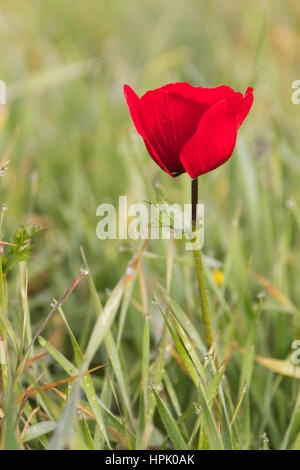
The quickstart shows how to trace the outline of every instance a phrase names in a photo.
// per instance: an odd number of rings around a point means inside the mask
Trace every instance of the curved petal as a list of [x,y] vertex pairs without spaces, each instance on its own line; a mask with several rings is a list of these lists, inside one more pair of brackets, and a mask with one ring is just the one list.
[[223,100],[211,107],[204,115],[200,121],[197,130],[184,147],[180,155],[181,162],[192,179],[202,174],[210,171],[216,168],[229,159],[234,149],[236,141],[238,129],[248,113],[251,107],[253,100],[252,89],[248,89],[245,95],[242,99],[235,101],[233,105],[231,101]]
[[249,87],[246,91],[245,96],[234,105],[231,110],[231,113],[235,114],[237,118],[240,127],[241,123],[242,124],[250,110],[253,103],[253,88]]
[[[166,85],[158,90],[166,91],[174,93],[179,94],[184,97],[196,100],[202,103],[206,103],[212,106],[220,101],[225,99],[233,102],[238,101],[243,98],[242,93],[236,92],[228,86],[224,85],[209,88],[209,87],[200,87],[193,86],[186,82],[179,83],[174,83]],[[150,90],[148,93],[152,93]]]
[[129,108],[130,114],[137,131],[141,136],[144,140],[147,149],[149,153],[153,159],[160,167],[162,169],[168,173],[173,176],[167,168],[159,158],[155,151],[152,147],[146,136],[140,123],[138,111],[140,102],[139,98],[129,85],[124,85],[124,94]]
[[176,93],[168,92],[162,89],[155,90],[147,93],[139,100],[137,96],[127,85],[124,89],[128,105],[137,130],[144,139],[147,148],[150,154],[157,163],[170,174],[176,176],[186,171],[185,170],[179,157],[182,148],[194,133],[201,118],[209,106],[205,103],[201,103],[196,100],[185,97]]

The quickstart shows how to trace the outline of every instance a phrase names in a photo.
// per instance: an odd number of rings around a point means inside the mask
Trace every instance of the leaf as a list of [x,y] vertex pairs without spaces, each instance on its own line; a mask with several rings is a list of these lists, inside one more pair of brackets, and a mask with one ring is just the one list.
[[45,421],[38,423],[31,426],[27,428],[24,434],[23,439],[23,443],[27,442],[31,440],[36,439],[47,434],[48,434],[56,429],[57,425],[57,423],[53,421]]
[[89,426],[85,417],[83,413],[82,417],[82,421],[83,433],[85,440],[87,447],[88,445],[89,450],[96,450],[94,443]]
[[289,444],[290,440],[295,438],[293,435],[298,433],[300,420],[300,394],[299,392],[298,396],[292,415],[281,445],[280,450],[286,450]]
[[[163,378],[165,366],[165,362],[167,350],[167,329],[164,325],[159,343],[157,347],[158,351],[158,354],[155,360],[149,368],[149,383],[156,384],[160,384]],[[147,395],[147,407],[145,411],[145,419],[146,419],[144,436],[143,437],[143,444],[146,449],[148,442],[150,436],[150,431],[153,425],[152,420],[156,405],[156,401],[154,396],[150,387],[148,387],[146,391]]]
[[3,273],[7,272],[14,267],[14,266],[22,261],[28,261],[32,256],[31,252],[34,246],[31,243],[31,238],[36,234],[42,230],[42,228],[34,225],[21,225],[18,229],[13,238],[13,243],[7,255],[3,256],[2,261],[2,267]]
[[187,352],[191,358],[193,363],[198,371],[199,377],[200,375],[205,382],[205,374],[204,369],[195,349],[189,340],[183,329],[180,326],[174,317],[172,317],[173,321],[174,324],[182,342]]
[[293,450],[300,450],[300,432],[299,432],[293,446]]
[[148,372],[149,363],[150,341],[150,335],[149,320],[146,316],[145,321],[143,334],[142,357],[142,389],[140,399],[138,421],[136,437],[136,449],[141,449],[143,432],[144,432],[146,423],[147,396]]
[[[131,421],[133,420],[133,415],[126,387],[126,384],[116,344],[113,335],[109,329],[104,340],[105,346],[120,388],[122,402],[125,409]],[[93,278],[89,269],[89,284],[90,290],[97,314],[98,317],[102,316],[103,308],[99,298]],[[123,300],[123,304],[124,306],[124,301],[125,295],[128,291],[132,289],[133,282],[126,288]],[[83,250],[82,251],[83,258],[87,268],[87,261],[85,256]],[[123,310],[123,306],[121,311]]]
[[257,307],[257,310],[253,314],[253,318],[251,319],[251,323],[248,335],[242,366],[239,389],[240,393],[243,388],[245,383],[246,383],[250,386],[252,375],[254,363],[255,355],[255,346],[258,326],[261,310],[261,301]]
[[43,337],[39,336],[38,339],[41,346],[45,348],[48,352],[54,359],[70,376],[74,376],[79,375],[79,370],[67,359],[52,345],[46,340]]
[[195,343],[203,354],[207,353],[206,352],[206,348],[203,343],[196,329],[186,314],[182,309],[177,303],[177,302],[173,300],[164,288],[159,284],[158,287],[164,299],[167,303],[169,308],[179,323],[189,336],[191,340]]
[[73,429],[74,418],[75,418],[80,391],[80,381],[79,377],[76,381],[71,394],[67,401],[67,402],[60,419],[54,434],[52,438],[48,447],[48,450],[62,450],[66,447],[70,445]]
[[177,417],[180,417],[182,414],[179,401],[175,390],[173,386],[172,382],[169,376],[165,370],[164,379],[165,386],[169,396],[174,409],[177,415]]
[[164,402],[161,399],[155,389],[153,389],[153,392],[158,410],[161,418],[166,429],[168,435],[176,450],[187,450],[187,446],[181,434],[175,421]]
[[95,324],[88,344],[84,356],[84,360],[83,367],[88,369],[88,366],[105,337],[111,326],[118,310],[122,297],[124,293],[125,283],[125,279],[123,276],[112,292],[109,298]]
[[114,338],[111,332],[112,331],[108,331],[105,340],[105,346],[115,374],[118,383],[122,401],[125,409],[131,421],[133,420],[133,414],[131,408],[130,402],[127,391],[123,372],[117,349]]
[[289,360],[283,360],[266,357],[258,356],[256,356],[255,359],[258,363],[267,368],[279,374],[286,376],[292,377],[298,379],[300,379],[300,367],[298,366],[293,365]]
[[[40,386],[37,388],[31,388],[32,386],[28,387],[20,396],[17,400],[17,403],[21,403],[26,396],[30,397],[34,395],[42,390],[47,390],[52,389],[60,385],[67,383],[69,383],[74,380],[78,378],[78,374],[70,377],[47,384]],[[101,368],[106,367],[103,365],[101,365],[87,371],[82,376],[82,377]]]
[[281,306],[293,311],[297,311],[297,309],[289,299],[273,285],[272,285],[270,281],[262,276],[253,271],[252,270],[252,275],[259,284],[265,289],[266,289],[269,293]]
[[[101,409],[96,392],[93,381],[90,375],[85,375],[87,376],[82,376],[82,386],[84,390],[88,400],[90,406],[93,413],[95,417],[96,422],[101,433],[104,437],[108,446],[110,447],[108,437],[106,431]],[[83,356],[78,344],[74,336],[72,331],[69,326],[63,311],[60,307],[59,312],[67,328],[70,335],[75,356],[78,368],[80,368],[82,364],[83,360]]]
[[195,367],[191,359],[186,350],[179,339],[161,310],[161,313],[163,317],[170,334],[172,338],[176,348],[188,372],[196,387],[200,386],[199,385],[199,377]]
[[199,392],[199,399],[201,412],[204,425],[205,432],[208,438],[211,450],[222,450],[224,449],[218,430],[216,422],[209,407],[208,402],[206,398],[204,390],[201,383],[198,390]]
[[214,376],[212,378],[208,385],[207,392],[207,396],[209,401],[213,400],[218,391],[219,386],[224,375],[225,367],[226,369],[226,364],[223,364],[216,372]]

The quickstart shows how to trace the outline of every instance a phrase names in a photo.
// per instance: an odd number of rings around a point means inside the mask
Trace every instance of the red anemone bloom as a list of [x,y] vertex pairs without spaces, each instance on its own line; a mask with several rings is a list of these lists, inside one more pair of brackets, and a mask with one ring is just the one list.
[[228,160],[234,149],[239,128],[246,117],[253,103],[253,88],[248,88],[244,96],[227,86],[220,86],[213,88],[194,87],[187,83],[176,83],[167,85],[155,90],[149,91],[140,99],[128,85],[124,85],[124,92],[132,119],[138,132],[143,138],[148,151],[155,162],[165,171],[173,177],[186,172],[193,178],[216,168]]

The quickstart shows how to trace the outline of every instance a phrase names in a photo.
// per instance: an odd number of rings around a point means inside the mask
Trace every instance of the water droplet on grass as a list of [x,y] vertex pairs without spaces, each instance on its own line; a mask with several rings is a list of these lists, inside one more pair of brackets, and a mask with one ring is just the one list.
[[257,296],[258,299],[262,299],[266,296],[266,292],[264,291],[262,291],[258,293]]
[[134,268],[132,266],[128,266],[126,270],[126,274],[129,275],[133,275],[134,273]]
[[6,161],[0,169],[0,176],[5,176],[7,171],[7,166],[9,162],[9,161],[10,160]]
[[194,409],[195,414],[199,415],[201,412],[201,410],[197,403],[193,402],[195,403],[193,403]]
[[289,199],[285,201],[285,206],[289,209],[293,209],[295,205],[293,200],[291,199]]
[[89,272],[87,268],[83,265],[80,270],[82,274],[87,275],[89,274]]

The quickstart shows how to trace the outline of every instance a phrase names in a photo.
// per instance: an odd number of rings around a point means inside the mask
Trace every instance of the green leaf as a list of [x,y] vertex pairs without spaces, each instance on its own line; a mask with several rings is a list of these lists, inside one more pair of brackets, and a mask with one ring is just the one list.
[[173,300],[164,288],[160,285],[157,285],[163,297],[169,308],[181,326],[186,332],[190,338],[197,346],[204,355],[206,352],[206,348],[203,343],[196,329],[186,314],[178,304],[177,302]]
[[295,378],[300,380],[300,367],[292,364],[291,360],[283,360],[266,357],[259,356],[255,356],[255,360],[264,367],[277,373],[286,376]]
[[142,357],[142,391],[140,397],[138,420],[136,439],[136,449],[141,449],[142,443],[142,437],[145,429],[146,421],[147,397],[148,372],[149,362],[150,336],[149,319],[145,317],[144,329],[143,334]]
[[188,372],[196,387],[198,387],[199,383],[199,377],[197,371],[186,350],[179,339],[166,318],[159,304],[160,303],[158,303],[161,313],[164,319],[166,325],[173,340],[175,346]]
[[48,450],[62,450],[66,447],[70,447],[73,430],[74,419],[76,415],[77,405],[79,399],[80,389],[80,378],[76,379],[76,380],[71,394],[67,401],[64,409],[60,419],[57,425],[57,427],[48,447]]
[[191,343],[184,331],[180,326],[174,317],[173,318],[173,322],[179,335],[182,342],[187,352],[191,358],[193,363],[195,366],[200,377],[205,381],[205,372],[201,362],[196,351],[196,350]]
[[203,388],[200,383],[199,390],[199,396],[200,408],[202,413],[202,417],[204,425],[204,428],[208,438],[211,450],[223,450],[224,448],[218,430],[216,422],[213,416],[211,411]]
[[14,246],[11,246],[9,251],[7,255],[3,256],[2,261],[2,267],[3,273],[7,272],[14,267],[14,266],[22,261],[28,261],[32,256],[32,250],[34,246],[31,243],[31,238],[36,234],[42,230],[42,227],[31,225],[21,225],[18,229],[13,238],[12,242]]
[[[114,338],[109,328],[104,339],[105,346],[110,360],[116,377],[118,382],[121,395],[122,402],[125,410],[131,421],[133,421],[133,414],[131,408],[130,401],[128,396],[126,384],[117,347]],[[92,297],[96,310],[99,319],[103,314],[103,310],[102,305],[99,298],[93,278],[89,269],[89,284],[90,290]],[[131,280],[130,284],[127,285],[124,296],[125,296],[127,292],[132,290],[133,281]],[[87,262],[83,250],[82,252],[86,266],[88,267]],[[124,298],[123,301],[124,304]]]
[[39,423],[38,423],[28,427],[25,432],[23,438],[23,443],[25,443],[31,440],[36,439],[47,434],[48,434],[56,429],[57,425],[57,423],[53,421],[44,421]]
[[71,376],[75,376],[79,374],[79,370],[67,359],[51,344],[45,339],[43,337],[39,336],[38,338],[40,345],[48,351],[48,352],[59,365]]
[[182,436],[174,419],[169,411],[167,407],[161,399],[155,389],[153,389],[153,393],[156,401],[157,408],[168,435],[176,450],[187,450],[187,446]]
[[207,392],[207,396],[209,401],[213,400],[218,391],[218,388],[224,375],[224,373],[226,366],[224,363],[216,372],[215,374],[210,381],[208,385]]
[[[88,374],[81,377],[82,385],[88,400],[90,406],[93,413],[95,417],[96,422],[108,446],[110,447],[109,440],[106,431],[101,409],[91,375]],[[83,356],[78,344],[69,326],[63,311],[60,306],[59,312],[67,328],[70,335],[75,356],[78,368],[82,367]]]
[[93,358],[96,352],[100,346],[111,326],[118,310],[124,292],[125,284],[125,280],[123,276],[112,292],[100,315],[95,324],[88,344],[84,356],[84,369],[87,369],[89,364]]
[[131,421],[133,420],[133,414],[131,408],[130,402],[127,391],[123,372],[116,345],[111,331],[108,331],[105,340],[105,346],[109,356],[112,366],[114,372],[118,383],[121,397],[124,407],[128,414]]
[[297,437],[298,429],[299,431],[300,415],[300,393],[299,393],[291,418],[283,439],[280,449],[285,451],[288,447],[291,440],[295,439],[295,434]]
[[247,339],[247,342],[244,356],[242,365],[242,369],[240,377],[240,384],[239,389],[241,393],[243,388],[245,383],[246,383],[250,386],[252,375],[254,363],[255,355],[255,348],[256,338],[258,326],[261,310],[261,301],[256,310],[253,314],[253,318],[251,319],[251,323]]

